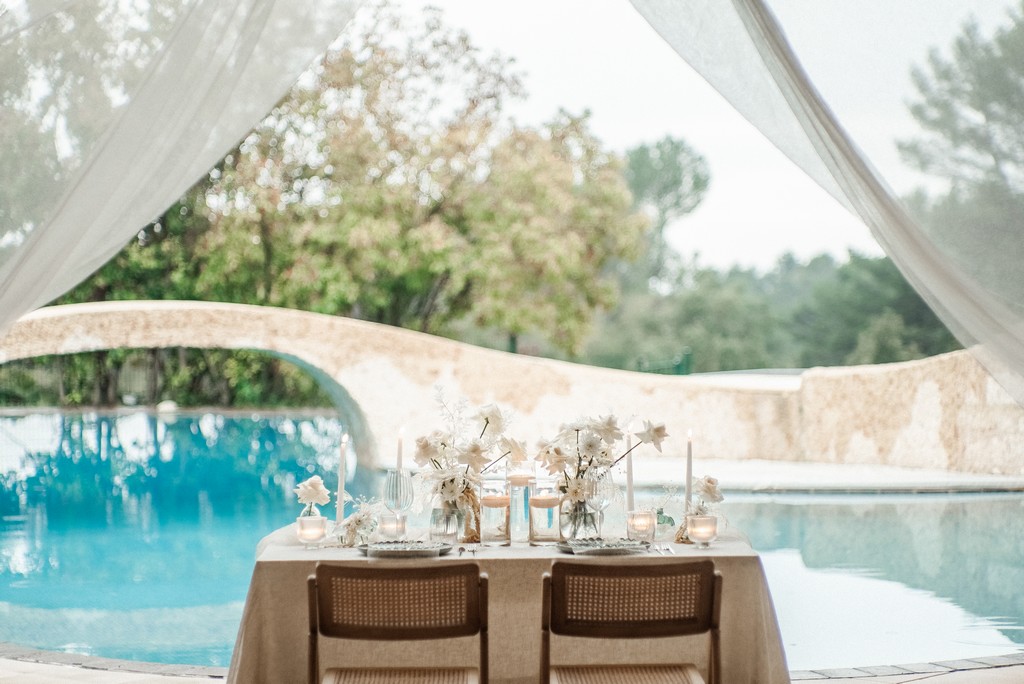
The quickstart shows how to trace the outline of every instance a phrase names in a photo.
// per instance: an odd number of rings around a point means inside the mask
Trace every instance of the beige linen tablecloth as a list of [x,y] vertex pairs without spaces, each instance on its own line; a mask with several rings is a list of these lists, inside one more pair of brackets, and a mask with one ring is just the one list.
[[[291,524],[261,540],[228,677],[230,684],[288,684],[305,682],[307,662],[307,612],[306,581],[318,561],[345,564],[400,565],[425,560],[368,560],[355,549],[330,548],[307,550],[296,542]],[[721,624],[722,684],[773,684],[790,682],[776,617],[760,559],[745,541],[735,536],[716,541],[709,550],[698,550],[688,545],[673,545],[677,555],[581,557],[590,562],[669,562],[675,559],[712,559],[724,579]],[[551,547],[514,546],[478,549],[475,554],[451,554],[428,563],[476,562],[489,576],[490,679],[496,683],[531,683],[539,681],[542,576],[555,560],[572,558]],[[366,641],[322,640],[321,662],[371,667],[409,665],[417,666],[476,665],[477,649],[475,637],[436,641],[378,643]],[[707,640],[703,637],[675,638],[623,641],[600,639],[564,639],[552,636],[552,662],[559,663],[694,662],[706,672]]]

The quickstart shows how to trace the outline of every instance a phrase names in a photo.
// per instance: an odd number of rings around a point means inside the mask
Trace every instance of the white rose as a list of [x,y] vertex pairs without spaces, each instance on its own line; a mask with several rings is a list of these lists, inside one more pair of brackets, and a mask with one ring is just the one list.
[[328,503],[330,499],[330,492],[325,488],[321,476],[314,476],[299,484],[294,490],[298,497],[299,502],[303,504],[316,504],[323,505]]

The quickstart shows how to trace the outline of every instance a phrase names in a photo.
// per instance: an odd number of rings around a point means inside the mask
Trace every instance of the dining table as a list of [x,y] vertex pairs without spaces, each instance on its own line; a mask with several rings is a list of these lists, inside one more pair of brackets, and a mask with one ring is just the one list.
[[[227,677],[229,684],[273,684],[301,682],[306,679],[308,651],[307,579],[319,562],[383,567],[411,563],[438,563],[475,562],[488,577],[489,680],[498,684],[540,682],[541,623],[543,577],[554,561],[567,560],[601,563],[664,563],[681,560],[711,559],[723,579],[720,630],[721,682],[728,684],[783,684],[790,680],[774,606],[760,557],[740,532],[733,529],[704,549],[691,544],[658,543],[643,553],[624,555],[568,555],[564,546],[516,543],[506,546],[456,545],[449,554],[427,559],[371,558],[356,549],[327,545],[310,548],[297,540],[293,523],[268,534],[257,546],[255,564]],[[367,641],[320,638],[321,663],[347,667],[468,667],[476,666],[478,654],[477,636],[451,639],[381,643]],[[707,636],[620,640],[552,636],[551,655],[554,664],[694,663],[706,672],[709,644]]]

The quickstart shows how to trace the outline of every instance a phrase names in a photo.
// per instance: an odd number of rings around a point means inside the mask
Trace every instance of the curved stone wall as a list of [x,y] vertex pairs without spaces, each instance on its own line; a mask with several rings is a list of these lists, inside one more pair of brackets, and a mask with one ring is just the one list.
[[35,356],[116,348],[194,347],[259,350],[285,358],[312,373],[334,398],[364,462],[389,463],[400,427],[409,438],[438,427],[437,387],[451,400],[465,399],[473,405],[496,402],[516,412],[512,432],[531,444],[577,416],[614,413],[624,419],[633,416],[665,422],[672,439],[665,443],[667,455],[681,455],[687,430],[692,430],[700,457],[713,458],[878,463],[1024,475],[1024,413],[969,355],[962,352],[905,364],[808,370],[799,376],[740,375],[666,376],[605,369],[484,349],[420,333],[350,319],[275,308],[207,302],[135,301],[76,305],[43,309],[22,318],[0,342],[0,363]]

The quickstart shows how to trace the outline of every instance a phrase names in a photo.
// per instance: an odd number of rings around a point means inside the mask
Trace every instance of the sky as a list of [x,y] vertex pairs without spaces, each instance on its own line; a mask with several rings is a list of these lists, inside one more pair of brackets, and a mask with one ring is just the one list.
[[[686,257],[696,255],[701,264],[723,269],[736,265],[766,271],[787,251],[804,260],[825,252],[843,260],[849,250],[871,255],[883,254],[867,227],[789,161],[662,41],[626,0],[523,0],[517,3],[483,3],[472,0],[422,0],[421,4],[440,5],[449,24],[464,28],[479,47],[514,57],[525,78],[528,100],[509,109],[520,123],[536,124],[547,120],[561,107],[575,113],[590,109],[592,130],[611,149],[620,151],[670,135],[683,138],[708,160],[712,184],[702,204],[691,214],[668,227],[668,241]],[[913,130],[906,109],[910,64],[922,62],[929,46],[947,46],[967,16],[980,11],[983,27],[1004,16],[1006,0],[922,0],[837,2],[833,0],[775,0],[772,4],[810,74],[850,132],[898,193],[920,184],[921,178],[899,167],[892,134]]]

